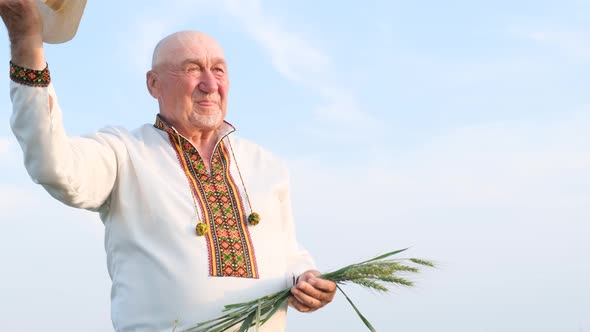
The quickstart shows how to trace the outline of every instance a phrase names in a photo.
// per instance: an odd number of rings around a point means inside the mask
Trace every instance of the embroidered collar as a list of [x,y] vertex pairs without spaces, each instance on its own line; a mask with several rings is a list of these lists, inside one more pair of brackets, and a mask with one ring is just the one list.
[[[157,114],[155,122],[154,127],[163,131],[176,137],[180,136],[187,139],[183,136],[170,124],[159,114]],[[224,121],[218,129],[218,134],[217,143],[226,136],[232,133],[236,130],[234,126],[228,122],[224,120]]]
[[209,173],[205,168],[203,161],[195,147],[159,115],[156,119],[155,127],[166,132],[171,144],[175,151],[180,165],[187,178],[195,206],[196,222],[195,230],[197,235],[204,237],[207,244],[209,267],[209,275],[215,277],[259,278],[259,274],[256,259],[255,251],[248,227],[248,219],[245,206],[239,188],[230,171],[231,156],[223,138],[235,130],[231,124],[224,122],[220,128],[218,142],[211,157],[211,168]]

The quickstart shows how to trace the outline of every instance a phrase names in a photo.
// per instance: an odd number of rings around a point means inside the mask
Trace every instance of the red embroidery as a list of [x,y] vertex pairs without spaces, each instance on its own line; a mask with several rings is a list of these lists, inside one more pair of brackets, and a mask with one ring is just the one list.
[[42,70],[34,70],[18,66],[11,62],[10,63],[10,77],[14,82],[25,85],[29,86],[38,87],[46,87],[51,83],[50,73],[48,67]]
[[156,120],[155,127],[167,132],[171,142],[175,148],[183,169],[189,178],[192,190],[203,212],[202,217],[209,230],[206,235],[209,254],[209,270],[211,276],[228,277],[259,278],[254,250],[247,225],[243,203],[238,188],[229,171],[230,161],[229,154],[222,139],[219,143],[213,153],[211,164],[211,174],[208,173],[202,159],[192,144],[178,134],[158,116]]

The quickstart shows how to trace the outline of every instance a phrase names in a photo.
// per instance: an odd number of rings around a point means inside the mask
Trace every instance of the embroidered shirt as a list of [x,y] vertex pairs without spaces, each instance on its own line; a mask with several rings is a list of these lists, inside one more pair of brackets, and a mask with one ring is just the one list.
[[[221,167],[212,173],[222,179],[208,177],[208,188],[198,161],[194,161],[189,146],[183,147],[181,160],[190,160],[195,180],[190,187],[168,132],[147,124],[131,132],[119,127],[109,127],[84,137],[68,137],[62,125],[62,115],[53,86],[33,87],[11,82],[10,88],[13,107],[11,126],[25,154],[25,165],[31,177],[57,199],[69,205],[99,212],[105,227],[105,247],[109,274],[112,280],[111,303],[113,326],[117,332],[170,332],[175,320],[180,321],[177,330],[189,328],[199,322],[219,316],[224,305],[247,301],[292,286],[292,277],[314,267],[310,256],[297,245],[291,211],[287,171],[282,162],[260,147],[233,134],[224,137],[217,148],[215,165]],[[254,227],[244,226],[243,214],[249,212],[243,201],[244,193],[241,185],[233,179],[237,173],[236,162],[226,150],[231,142],[253,207],[262,217],[261,223]],[[198,213],[210,223],[216,239],[195,235],[196,213],[192,197],[195,191],[199,194]],[[279,332],[285,330],[286,306],[261,328],[260,332]],[[225,256],[227,244],[241,250],[239,254]],[[239,245],[225,240],[230,238],[240,238]],[[243,228],[238,231],[234,228],[228,218]],[[217,189],[218,197],[207,192],[212,188]],[[222,196],[234,202],[227,206]],[[226,185],[216,187],[219,181],[226,181]],[[249,252],[239,246],[252,246]],[[53,101],[51,110],[48,101],[50,97]],[[217,211],[226,208],[233,211]],[[246,264],[246,256],[252,259]],[[198,180],[203,180],[199,188]]]

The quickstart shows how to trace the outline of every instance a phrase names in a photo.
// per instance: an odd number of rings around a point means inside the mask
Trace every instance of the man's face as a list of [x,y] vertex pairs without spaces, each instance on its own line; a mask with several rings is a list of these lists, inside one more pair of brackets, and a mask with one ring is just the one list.
[[216,42],[208,36],[199,34],[187,34],[178,36],[166,41],[161,47],[158,57],[158,63],[154,65],[153,72],[156,78],[155,89],[151,90],[153,96],[159,100],[161,113],[165,119],[178,129],[187,132],[194,130],[215,130],[221,125],[225,117],[227,108],[227,96],[229,88],[229,82],[227,74],[227,68],[222,50]]

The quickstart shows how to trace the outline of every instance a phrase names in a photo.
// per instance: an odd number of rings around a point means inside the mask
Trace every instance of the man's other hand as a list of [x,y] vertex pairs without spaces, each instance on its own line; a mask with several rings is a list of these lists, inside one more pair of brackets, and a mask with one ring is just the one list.
[[320,278],[320,271],[311,270],[305,272],[299,276],[296,284],[291,289],[292,296],[288,297],[289,305],[301,312],[312,312],[324,306],[332,301],[335,295],[337,287],[334,282]]

